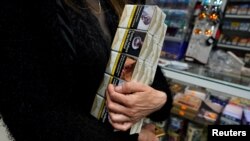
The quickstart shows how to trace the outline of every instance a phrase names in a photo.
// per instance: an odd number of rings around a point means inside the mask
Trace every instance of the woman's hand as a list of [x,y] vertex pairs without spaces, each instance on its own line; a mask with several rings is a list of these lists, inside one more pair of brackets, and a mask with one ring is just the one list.
[[155,132],[155,125],[153,124],[147,124],[143,126],[140,133],[139,134],[138,141],[158,141],[160,140],[156,137]]
[[125,82],[121,85],[117,86],[110,84],[108,87],[106,95],[107,98],[106,103],[109,113],[109,118],[110,122],[114,128],[124,131],[129,129],[132,125],[141,119],[158,110],[164,105],[167,99],[167,97],[165,93],[154,89],[151,87],[138,82],[130,81],[132,82]]

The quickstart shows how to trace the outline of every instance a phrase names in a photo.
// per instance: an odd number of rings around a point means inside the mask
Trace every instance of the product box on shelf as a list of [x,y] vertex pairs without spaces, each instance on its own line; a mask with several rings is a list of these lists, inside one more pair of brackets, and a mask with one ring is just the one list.
[[186,87],[184,93],[185,95],[189,95],[202,99],[200,100],[205,100],[207,95],[206,96],[206,92],[205,89],[198,88],[192,87]]
[[172,113],[181,117],[185,117],[185,118],[190,120],[194,120],[194,119],[197,115],[197,113],[193,113],[189,111],[180,109],[180,108],[174,106],[173,108],[172,106],[171,113]]
[[192,113],[197,114],[202,103],[202,100],[196,97],[188,95],[181,95],[174,99],[173,105],[181,110],[184,111]]
[[166,16],[158,6],[154,5],[133,5],[127,4],[126,6],[125,4],[124,10],[123,12],[118,26],[122,28],[133,29],[145,30],[152,34],[152,35],[158,32],[159,28],[164,21]]
[[189,141],[197,141],[201,140],[203,133],[204,128],[203,130],[203,128],[195,124],[191,123],[188,124],[186,139],[184,140]]
[[243,114],[242,124],[245,125],[250,125],[250,107],[248,107],[244,109]]
[[221,124],[229,124],[240,125],[241,123],[242,116],[243,112],[243,108],[237,105],[229,104],[227,104],[224,109],[221,115]]

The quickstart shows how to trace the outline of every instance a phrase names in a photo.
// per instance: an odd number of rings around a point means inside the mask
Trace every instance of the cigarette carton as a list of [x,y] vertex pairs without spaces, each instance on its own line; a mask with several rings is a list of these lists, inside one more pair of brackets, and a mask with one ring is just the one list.
[[112,44],[112,50],[122,53],[127,54],[152,63],[152,64],[157,63],[155,60],[155,59],[160,57],[155,55],[162,50],[159,50],[157,44],[158,46],[159,41],[151,35],[144,31],[139,30],[129,29],[118,28],[116,32],[115,37]]
[[[125,5],[125,7],[114,39],[112,45],[112,49],[109,61],[106,68],[103,80],[98,90],[90,113],[95,117],[100,120],[106,123],[108,116],[108,112],[105,106],[105,94],[108,84],[119,85],[125,81],[129,81],[134,80],[141,83],[149,85],[153,83],[154,78],[160,55],[165,37],[167,26],[164,22],[166,15],[158,6],[154,5]],[[143,118],[131,127],[130,134],[139,133],[143,124],[144,120]]]
[[108,86],[108,84],[114,84],[116,86],[121,84],[125,81],[123,80],[122,80],[116,77],[110,75],[106,73],[104,73],[104,77],[101,83],[101,84],[98,89],[97,93],[103,97],[105,97],[105,93]]
[[151,73],[152,71],[151,66],[146,66],[146,64],[143,60],[130,56],[120,53],[113,51],[111,51],[110,59],[106,68],[106,73],[126,81],[136,80],[134,81],[140,82],[146,84],[149,82]]
[[126,4],[125,7],[118,26],[122,28],[126,28],[135,29],[144,30],[148,31],[152,35],[156,33],[161,23],[164,23],[166,16],[158,6],[154,5],[132,5]]
[[165,37],[167,30],[167,25],[164,23],[162,23],[159,29],[154,36],[155,38],[159,40],[159,46],[161,46],[162,48],[165,38]]
[[96,94],[91,110],[91,112],[90,112],[92,116],[93,116],[98,119],[100,119],[104,108],[105,106],[105,99],[101,96],[97,94]]

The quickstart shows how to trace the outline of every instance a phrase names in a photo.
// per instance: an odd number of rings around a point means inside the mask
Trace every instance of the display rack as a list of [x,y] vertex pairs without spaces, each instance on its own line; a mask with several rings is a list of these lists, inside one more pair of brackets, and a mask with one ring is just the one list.
[[227,14],[226,13],[225,18],[233,18],[238,19],[236,18],[241,19],[250,19],[250,15],[235,15]]
[[218,46],[216,47],[228,49],[233,49],[246,51],[250,51],[250,47],[244,47],[232,45],[222,44],[220,43],[216,45]]
[[170,0],[146,0],[146,4],[155,4],[159,6],[166,15],[165,23],[168,27],[166,33],[164,44],[161,56],[167,58],[175,59],[178,60],[182,59],[185,53],[189,36],[190,25],[190,21],[192,17],[192,15],[194,8],[196,1],[197,0],[174,0],[176,1]]
[[235,78],[228,76],[228,77],[232,79],[236,79],[242,81],[239,85],[239,81],[229,82],[225,80],[221,80],[211,76],[211,74],[209,77],[205,67],[193,67],[193,69],[184,70],[180,70],[172,68],[167,66],[163,64],[159,64],[161,67],[165,77],[168,78],[182,82],[202,87],[206,88],[223,93],[233,96],[249,99],[250,99],[250,78],[247,77]]
[[217,47],[221,49],[231,50],[236,51],[240,51],[244,53],[240,56],[244,56],[245,51],[249,52],[250,50],[250,33],[250,10],[249,3],[250,5],[250,0],[229,0],[229,2],[227,5],[221,30],[221,36],[217,44]]
[[212,1],[208,0],[203,0],[201,3],[200,11],[199,15],[195,18],[194,25],[194,26],[185,56],[185,60],[188,61],[193,62],[198,61],[199,63],[206,64],[208,63],[208,59],[211,51],[215,43],[217,37],[217,33],[220,25],[222,12],[223,13],[227,3],[227,0],[222,0],[220,1],[216,0]]

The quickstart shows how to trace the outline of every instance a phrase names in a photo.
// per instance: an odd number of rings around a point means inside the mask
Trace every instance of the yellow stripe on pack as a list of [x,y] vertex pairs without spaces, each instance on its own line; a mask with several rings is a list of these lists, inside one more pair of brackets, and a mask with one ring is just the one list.
[[123,52],[122,51],[123,48],[128,35],[128,31],[130,30],[126,29],[125,33],[120,46],[119,48],[119,52]]
[[104,98],[100,107],[100,109],[98,113],[98,119],[100,119],[103,111],[104,111],[104,103],[105,105]]
[[128,22],[128,28],[131,28],[131,24],[135,15],[136,9],[137,9],[137,5],[134,5],[132,10],[130,18]]
[[121,55],[119,52],[116,57],[114,65],[112,69],[111,75],[114,75],[114,73],[117,67],[119,59]]

